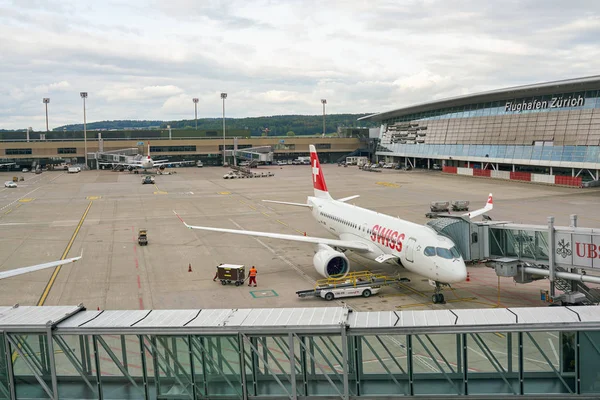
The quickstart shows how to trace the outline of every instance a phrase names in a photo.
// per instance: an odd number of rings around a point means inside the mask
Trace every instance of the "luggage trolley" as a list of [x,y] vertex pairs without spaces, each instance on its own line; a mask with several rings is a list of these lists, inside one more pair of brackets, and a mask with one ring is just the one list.
[[222,285],[234,282],[235,286],[239,286],[244,283],[245,279],[245,265],[222,264],[222,265],[217,266],[217,277],[220,281]]

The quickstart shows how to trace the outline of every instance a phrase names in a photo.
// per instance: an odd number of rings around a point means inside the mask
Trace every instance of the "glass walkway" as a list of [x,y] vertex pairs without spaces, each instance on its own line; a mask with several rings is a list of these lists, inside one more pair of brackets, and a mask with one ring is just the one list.
[[186,310],[87,311],[81,306],[55,307],[0,307],[0,399],[345,399],[431,398],[437,396],[460,398],[484,395],[493,398],[537,396],[547,398],[600,398],[600,306],[384,312],[354,312],[342,307],[326,308]]

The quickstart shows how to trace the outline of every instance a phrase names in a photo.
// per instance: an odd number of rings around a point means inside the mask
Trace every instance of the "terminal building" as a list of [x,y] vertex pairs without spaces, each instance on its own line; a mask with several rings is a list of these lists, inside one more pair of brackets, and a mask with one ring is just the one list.
[[431,168],[435,164],[444,167],[444,172],[578,186],[585,181],[598,181],[600,165],[600,76],[587,77],[507,88],[423,103],[367,116],[363,120],[381,123],[379,146],[376,153],[378,158],[390,162],[398,162],[415,167]]

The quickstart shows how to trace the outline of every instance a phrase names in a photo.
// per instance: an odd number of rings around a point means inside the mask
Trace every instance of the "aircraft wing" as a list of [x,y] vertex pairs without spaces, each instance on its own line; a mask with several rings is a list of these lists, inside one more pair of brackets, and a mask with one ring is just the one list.
[[0,163],[0,166],[12,165],[15,164],[14,162],[12,163]]
[[158,161],[154,161],[153,164],[154,167],[165,165],[185,164],[188,163],[195,163],[195,161],[187,161],[175,162],[171,162],[167,160],[160,160]]
[[332,239],[315,237],[275,233],[254,231],[230,229],[188,225],[175,211],[174,213],[188,229],[194,229],[225,233],[230,233],[257,237],[261,237],[316,244],[323,244],[341,248],[354,250],[360,252],[366,252],[371,250],[370,246],[364,242],[347,240]]
[[468,213],[463,214],[463,216],[466,216],[472,219],[477,216],[484,214],[493,209],[493,200],[492,193],[490,193],[487,201],[485,207]]
[[63,260],[50,262],[36,265],[4,271],[0,271],[0,279],[8,278],[11,277],[40,270],[55,267],[66,264],[78,261],[83,257],[81,256],[76,257]]

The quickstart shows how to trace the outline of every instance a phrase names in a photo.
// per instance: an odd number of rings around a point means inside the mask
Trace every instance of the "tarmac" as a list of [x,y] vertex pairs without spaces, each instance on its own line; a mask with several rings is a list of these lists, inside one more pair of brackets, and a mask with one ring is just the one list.
[[[377,273],[408,278],[410,283],[386,287],[370,298],[347,298],[328,302],[319,298],[298,298],[295,291],[313,288],[319,277],[312,264],[313,245],[261,238],[188,230],[174,214],[173,209],[189,224],[314,236],[331,237],[304,209],[261,202],[266,199],[303,203],[312,190],[310,166],[262,166],[256,172],[275,172],[275,177],[229,180],[221,178],[229,170],[221,167],[175,168],[172,175],[155,175],[155,185],[141,185],[142,174],[96,170],[72,174],[62,171],[49,171],[39,174],[0,171],[0,182],[23,176],[18,188],[0,188],[0,271],[77,256],[83,252],[83,259],[55,270],[45,270],[0,280],[0,305],[72,305],[82,303],[89,309],[161,309],[318,307],[345,304],[359,311],[547,306],[540,298],[540,290],[550,287],[547,279],[519,286],[509,278],[498,278],[493,270],[481,265],[469,266],[469,282],[460,283],[445,291],[446,304],[431,304],[432,288],[426,279],[391,264],[379,264],[347,251],[353,271],[370,270]],[[330,164],[322,166],[329,190],[335,199],[360,194],[354,204],[419,223],[425,223],[430,201],[443,200],[469,200],[473,209],[483,207],[490,192],[494,194],[494,209],[489,215],[495,220],[545,225],[549,216],[555,216],[557,225],[569,225],[569,214],[577,214],[582,227],[599,227],[600,221],[597,210],[599,189],[583,189],[447,175],[437,171],[391,171],[372,173]],[[258,287],[223,285],[212,280],[218,263],[254,265],[258,268]],[[140,228],[148,230],[148,246],[138,246],[137,237]]]

